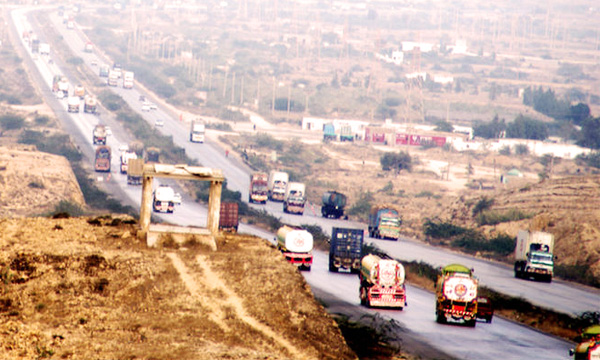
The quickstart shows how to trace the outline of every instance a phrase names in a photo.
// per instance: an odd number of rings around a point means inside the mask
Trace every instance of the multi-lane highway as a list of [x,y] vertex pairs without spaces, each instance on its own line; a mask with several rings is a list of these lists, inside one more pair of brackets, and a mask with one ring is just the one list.
[[[561,359],[566,357],[572,344],[501,319],[495,319],[493,324],[479,324],[475,329],[457,326],[441,325],[434,322],[434,298],[432,294],[414,287],[407,288],[409,305],[404,311],[366,310],[359,305],[357,277],[346,274],[328,273],[326,254],[316,251],[312,271],[304,273],[307,281],[314,288],[352,306],[356,313],[377,311],[384,316],[397,321],[425,342],[455,357],[465,359],[495,359],[500,357],[508,359],[532,358]],[[540,305],[571,313],[600,309],[600,292],[594,290],[557,281],[550,284],[544,284],[515,279],[509,267],[430,247],[408,239],[395,242],[371,240],[397,259],[424,261],[436,266],[457,262],[473,267],[482,284],[511,295],[520,296]],[[146,113],[141,111],[140,95],[152,96],[137,88],[129,90],[118,87],[110,87],[152,125],[159,119],[164,121],[164,126],[156,130],[173,137],[174,142],[185,149],[187,155],[205,166],[223,169],[230,189],[240,191],[244,200],[248,198],[249,170],[225,156],[224,152],[209,141],[204,144],[189,143],[189,128],[168,110],[160,108]],[[33,78],[43,80],[44,95],[56,111],[66,130],[70,132],[88,158],[92,158],[93,148],[91,136],[93,126],[100,122],[110,125],[113,129],[113,136],[109,138],[109,145],[114,149],[132,140],[115,120],[104,113],[101,118],[87,114],[67,114],[65,101],[54,98],[49,88],[53,74],[66,73],[65,66],[56,61],[50,65],[46,57],[38,57],[32,62],[39,76]],[[96,50],[92,54],[83,52],[86,40],[83,33],[76,29],[66,29],[56,12],[51,11],[48,18],[75,55],[81,57],[90,71],[96,74],[98,66],[109,62]],[[280,203],[269,203],[265,206],[255,205],[291,224],[317,224],[327,232],[334,226],[365,228],[363,224],[320,218],[318,209],[307,208],[304,216],[283,214]],[[99,176],[110,191],[126,203],[139,207],[140,187],[127,186],[124,175],[118,174],[118,156],[113,156],[112,173],[108,176]],[[174,214],[161,216],[165,220],[183,225],[204,225],[206,221],[206,209],[184,197],[183,205],[177,207]],[[35,29],[27,18],[28,10],[13,10],[11,18],[15,24],[16,34],[21,34],[25,28],[41,34],[40,29]],[[257,235],[270,240],[273,235],[252,227],[242,224],[239,231]]]

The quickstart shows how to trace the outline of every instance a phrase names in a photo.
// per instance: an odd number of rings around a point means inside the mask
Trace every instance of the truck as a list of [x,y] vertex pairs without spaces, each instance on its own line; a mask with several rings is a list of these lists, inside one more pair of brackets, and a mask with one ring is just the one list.
[[69,95],[69,89],[70,85],[66,77],[62,76],[58,82],[58,91],[61,92],[63,97],[68,97]]
[[249,197],[249,203],[258,203],[265,204],[267,201],[267,195],[268,175],[263,172],[255,172],[250,176]]
[[313,238],[312,234],[303,228],[284,225],[278,229],[276,236],[277,248],[284,256],[287,261],[296,266],[301,270],[305,270],[310,271],[313,259],[312,253],[313,247]]
[[94,127],[93,132],[93,144],[96,145],[106,145],[107,136],[106,129],[105,125],[103,125],[99,124]]
[[143,159],[144,157],[144,144],[140,141],[136,140],[131,142],[128,146],[128,151],[132,151],[136,154],[139,159]]
[[80,98],[77,96],[69,96],[67,100],[67,111],[71,113],[77,113],[79,112],[80,104]]
[[327,123],[323,125],[323,140],[326,142],[331,141],[335,141],[337,140],[337,136],[335,132],[335,128],[333,124],[331,123]]
[[284,213],[290,213],[302,215],[304,211],[304,207],[306,202],[306,191],[304,183],[294,182],[289,182],[287,185],[283,205],[283,209]]
[[473,270],[459,264],[450,264],[440,269],[437,279],[435,288],[436,296],[436,322],[443,324],[447,323],[449,319],[456,321],[461,321],[471,327],[475,327],[477,318],[477,309],[478,281],[473,275]]
[[274,201],[283,201],[285,196],[285,192],[287,185],[289,181],[289,175],[285,172],[272,170],[269,174],[268,185],[268,196],[269,200]]
[[141,185],[142,181],[144,162],[143,158],[137,158],[128,160],[127,175],[127,185]]
[[50,53],[50,45],[47,43],[41,43],[39,44],[39,48],[38,50],[40,55],[49,55]]
[[131,151],[125,151],[121,153],[120,158],[120,170],[121,174],[127,174],[128,172],[128,166],[129,162],[133,159],[137,159],[137,156],[135,152]]
[[530,232],[525,230],[519,230],[517,237],[517,243],[515,249],[515,263],[514,267],[515,277],[526,279],[531,278],[542,281],[548,282],[552,282],[554,259],[553,251],[554,243],[554,236],[550,233],[539,231],[534,231]]
[[199,120],[193,120],[191,124],[190,133],[190,142],[203,143],[204,143],[205,139],[205,125],[203,121]]
[[85,95],[85,87],[84,89],[83,85],[79,84],[74,87],[73,95],[78,97],[82,100],[84,99]]
[[84,47],[84,52],[89,53],[93,52],[93,45],[92,43],[88,41],[88,43],[87,41]]
[[146,151],[146,162],[149,163],[159,163],[160,157],[160,149],[155,147],[149,147]]
[[575,349],[570,349],[569,353],[573,358],[575,360],[596,360],[600,359],[600,325],[596,324],[588,327],[584,329],[580,337],[580,341]]
[[329,272],[339,272],[340,269],[348,270],[352,273],[359,273],[361,268],[362,249],[364,238],[364,230],[362,229],[333,227],[330,243],[329,258]]
[[59,82],[61,81],[62,77],[62,75],[55,75],[53,76],[52,87],[52,92],[58,92],[59,90]]
[[96,148],[95,154],[95,172],[110,172],[111,168],[111,148],[105,145],[101,145]]
[[84,99],[84,112],[87,113],[95,114],[97,110],[97,102],[96,98],[90,95],[86,95]]
[[31,52],[34,54],[39,53],[40,41],[34,34],[31,39]]
[[361,259],[361,264],[360,271],[358,275],[360,280],[359,293],[361,305],[369,307],[386,307],[395,308],[401,310],[407,305],[406,297],[405,278],[405,270],[402,264],[395,260],[382,258],[373,254],[368,254]]
[[174,209],[174,190],[170,186],[166,185],[160,185],[153,193],[153,212],[169,213],[173,213]]
[[331,217],[338,219],[344,215],[344,210],[346,205],[347,197],[343,194],[336,191],[328,191],[323,194],[322,199],[322,205],[321,210],[322,216],[326,218]]
[[399,212],[395,206],[391,204],[380,204],[372,207],[369,214],[369,222],[368,227],[369,235],[374,238],[399,240],[401,219]]
[[116,86],[118,85],[119,75],[115,70],[109,70],[107,84],[109,86]]
[[124,72],[123,73],[123,88],[126,89],[131,89],[133,88],[134,80],[134,72],[130,71],[126,71]]
[[345,124],[340,127],[340,142],[349,141],[351,142],[354,141],[354,135],[352,132],[351,126],[347,124]]
[[107,65],[101,65],[99,69],[99,77],[106,77],[108,78],[110,70],[110,67]]
[[238,203],[234,202],[221,202],[219,220],[219,230],[233,233],[237,233],[239,221],[238,215],[239,209]]

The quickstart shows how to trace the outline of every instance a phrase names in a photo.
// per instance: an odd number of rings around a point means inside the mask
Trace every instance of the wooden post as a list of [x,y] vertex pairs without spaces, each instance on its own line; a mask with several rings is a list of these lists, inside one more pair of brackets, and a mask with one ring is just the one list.
[[140,225],[143,232],[147,233],[150,224],[152,208],[152,191],[153,177],[145,175],[143,177],[142,191],[142,195],[140,211]]
[[210,232],[213,236],[218,234],[218,227],[219,223],[221,202],[222,182],[220,181],[211,181],[209,193],[208,213],[207,222],[207,227]]

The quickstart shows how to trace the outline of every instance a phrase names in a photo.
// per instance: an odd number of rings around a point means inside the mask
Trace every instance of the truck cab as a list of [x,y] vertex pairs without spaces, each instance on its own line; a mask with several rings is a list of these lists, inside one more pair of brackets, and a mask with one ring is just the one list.
[[170,186],[166,185],[161,185],[154,191],[153,198],[153,212],[169,213],[173,213],[174,209],[174,190]]

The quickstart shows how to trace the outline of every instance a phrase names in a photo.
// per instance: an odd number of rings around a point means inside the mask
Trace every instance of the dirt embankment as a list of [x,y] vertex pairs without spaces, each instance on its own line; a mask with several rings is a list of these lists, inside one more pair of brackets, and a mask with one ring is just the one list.
[[84,198],[68,160],[64,157],[35,151],[35,147],[22,146],[0,147],[0,217],[14,217],[38,215],[52,210],[62,201],[66,201],[83,206]]
[[0,221],[0,261],[2,281],[0,300],[0,338],[4,359],[36,358],[52,355],[65,359],[120,358],[190,359],[240,358],[249,359],[351,359],[356,357],[346,344],[336,324],[315,300],[302,276],[284,261],[276,250],[260,239],[249,236],[230,236],[219,238],[219,251],[213,252],[190,240],[185,248],[149,249],[132,235],[136,226],[117,219],[106,217],[90,219],[49,219],[41,218],[5,219]]

